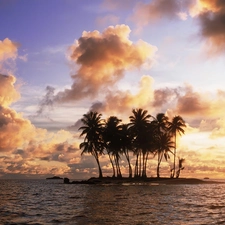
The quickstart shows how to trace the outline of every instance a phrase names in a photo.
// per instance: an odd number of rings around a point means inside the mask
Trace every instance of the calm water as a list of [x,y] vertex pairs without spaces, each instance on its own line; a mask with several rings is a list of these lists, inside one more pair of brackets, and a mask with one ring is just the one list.
[[149,185],[74,185],[63,185],[62,181],[46,180],[0,180],[0,224],[77,224],[81,225],[88,224],[132,224],[136,225],[147,224],[180,224],[194,224],[198,225],[203,224],[225,224],[225,184],[178,185],[161,185],[157,186]]

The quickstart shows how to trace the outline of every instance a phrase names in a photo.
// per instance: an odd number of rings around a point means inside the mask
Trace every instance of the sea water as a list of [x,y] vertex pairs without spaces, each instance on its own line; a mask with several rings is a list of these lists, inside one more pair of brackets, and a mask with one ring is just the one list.
[[63,180],[0,180],[0,224],[8,225],[25,224],[41,225],[42,224],[76,224],[83,225],[88,224],[92,225],[97,224],[103,225],[108,224],[112,225],[119,224],[139,225],[144,224],[160,224],[183,225],[190,224],[194,225],[207,224],[225,224],[225,184],[217,184],[169,185],[135,184],[106,185],[70,184],[63,184]]

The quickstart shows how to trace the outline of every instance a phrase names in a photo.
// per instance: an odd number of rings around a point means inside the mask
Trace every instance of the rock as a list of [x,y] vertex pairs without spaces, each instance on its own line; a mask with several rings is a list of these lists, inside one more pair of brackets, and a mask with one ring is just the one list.
[[64,184],[69,184],[70,182],[69,178],[64,178]]

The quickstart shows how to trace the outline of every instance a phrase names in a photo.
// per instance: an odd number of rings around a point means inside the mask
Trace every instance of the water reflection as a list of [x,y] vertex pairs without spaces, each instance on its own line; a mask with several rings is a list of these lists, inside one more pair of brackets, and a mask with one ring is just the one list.
[[14,181],[0,181],[0,224],[76,224],[80,225],[87,224],[175,224],[225,224],[225,218],[224,214],[225,206],[224,200],[225,196],[225,185],[221,184],[197,185],[158,185],[158,186],[144,185],[65,185],[61,183],[55,183],[51,181]]

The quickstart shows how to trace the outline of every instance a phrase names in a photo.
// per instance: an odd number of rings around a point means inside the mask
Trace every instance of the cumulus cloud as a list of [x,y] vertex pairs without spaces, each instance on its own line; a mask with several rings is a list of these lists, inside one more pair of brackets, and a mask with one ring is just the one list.
[[11,70],[13,66],[11,65],[13,64],[12,62],[17,58],[18,54],[18,43],[16,43],[7,38],[5,38],[2,42],[0,39],[0,72],[3,73],[8,74],[10,70]]
[[114,27],[108,27],[102,34],[97,31],[89,32],[83,32],[82,36],[75,44],[70,47],[71,53],[71,60],[80,65],[80,67],[76,74],[72,76],[74,82],[71,88],[62,92],[57,95],[58,99],[62,101],[75,100],[89,96],[95,96],[103,89],[112,86],[122,78],[125,70],[139,68],[145,61],[153,56],[157,48],[141,40],[140,40],[135,44],[129,40],[130,28],[125,25],[118,25]]
[[110,26],[101,33],[98,31],[88,32],[84,31],[82,35],[70,48],[70,60],[75,64],[79,66],[79,69],[70,77],[73,79],[73,83],[71,87],[55,94],[53,101],[62,103],[64,102],[80,100],[88,97],[92,99],[97,96],[101,92],[113,88],[116,83],[123,78],[125,71],[140,68],[146,61],[150,64],[152,63],[152,59],[157,49],[157,48],[141,40],[139,40],[136,44],[129,40],[129,35],[131,31],[129,27],[125,25],[118,25],[114,27]]
[[2,62],[9,59],[15,59],[17,57],[18,45],[18,44],[14,42],[7,38],[6,38],[2,41],[0,41],[0,61]]
[[0,91],[0,105],[3,106],[8,106],[13,102],[14,102],[20,98],[20,93],[15,89],[14,85],[16,81],[16,78],[12,75],[7,76],[5,75],[0,74],[0,82],[1,86]]

